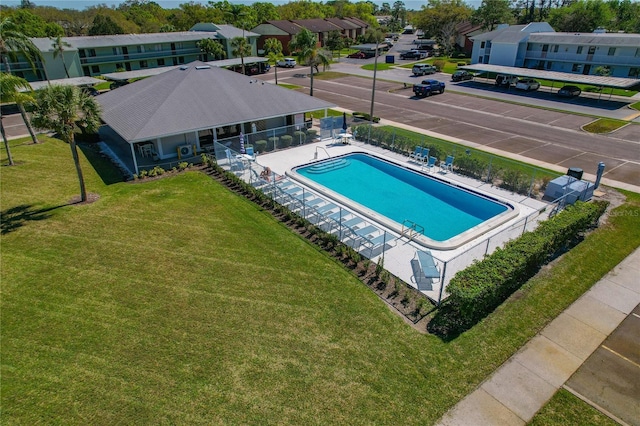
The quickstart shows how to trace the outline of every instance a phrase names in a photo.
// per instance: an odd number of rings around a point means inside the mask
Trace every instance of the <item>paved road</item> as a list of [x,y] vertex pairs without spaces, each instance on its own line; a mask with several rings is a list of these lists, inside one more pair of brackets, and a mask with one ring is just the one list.
[[[598,162],[604,161],[606,165],[605,178],[640,187],[640,125],[630,125],[610,135],[596,135],[582,132],[579,127],[589,122],[594,118],[507,103],[496,100],[472,97],[448,91],[443,94],[423,99],[414,98],[410,90],[399,83],[379,80],[377,84],[374,114],[383,118],[467,141],[553,165],[557,168],[580,167],[587,173],[595,174]],[[349,110],[369,112],[372,80],[354,76],[349,76],[337,80],[314,80],[314,95]],[[279,81],[308,87],[309,79],[299,70],[279,74]]]

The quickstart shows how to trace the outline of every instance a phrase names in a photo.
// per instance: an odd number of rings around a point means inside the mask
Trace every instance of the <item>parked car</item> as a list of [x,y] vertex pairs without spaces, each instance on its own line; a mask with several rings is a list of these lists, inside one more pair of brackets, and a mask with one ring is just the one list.
[[413,75],[418,76],[433,74],[437,72],[437,68],[435,66],[428,64],[415,64],[412,69],[412,71]]
[[416,96],[421,97],[427,97],[433,94],[439,93],[443,93],[445,90],[445,83],[437,80],[427,79],[418,84],[413,85],[413,91]]
[[579,87],[571,85],[566,85],[561,88],[557,93],[558,96],[563,97],[575,97],[580,96],[581,92],[581,90]]
[[296,65],[296,60],[293,58],[285,58],[277,62],[277,67],[294,68]]
[[455,82],[473,79],[474,75],[467,71],[461,70],[457,71],[452,74],[451,80]]
[[540,86],[540,83],[533,79],[527,78],[522,78],[524,79],[519,79],[516,84],[516,89],[529,91],[534,90],[538,90]]
[[502,86],[506,87],[510,86],[515,85],[517,81],[517,77],[513,75],[508,75],[500,74],[496,76],[495,83],[496,86]]
[[402,52],[400,55],[400,59],[422,59],[427,58],[426,53],[418,51],[419,50],[408,50],[410,51]]
[[365,53],[358,51],[347,56],[348,58],[361,59],[365,59],[366,57]]

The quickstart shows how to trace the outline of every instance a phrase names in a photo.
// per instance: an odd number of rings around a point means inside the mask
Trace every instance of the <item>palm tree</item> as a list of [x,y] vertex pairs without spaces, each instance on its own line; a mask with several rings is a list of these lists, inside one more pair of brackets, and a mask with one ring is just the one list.
[[329,67],[330,59],[330,53],[318,47],[317,36],[307,29],[302,29],[292,40],[289,44],[290,50],[296,52],[297,57],[299,64],[305,64],[310,66],[310,96],[313,96],[313,89],[314,67],[317,71],[318,65],[323,65],[323,70]]
[[275,84],[278,85],[277,72],[277,62],[285,58],[282,52],[283,48],[282,44],[279,39],[273,38],[269,38],[265,40],[264,47],[265,54],[268,56],[269,63],[271,63],[274,65],[275,79]]
[[53,51],[53,55],[54,59],[60,55],[67,78],[71,78],[70,77],[64,58],[64,52],[66,47],[71,47],[71,44],[63,40],[61,36],[57,36],[54,40],[52,37],[53,43],[52,42]]
[[[31,96],[25,93],[21,93],[19,89],[25,89],[31,91],[32,89],[28,82],[24,79],[7,73],[2,72],[0,75],[0,93],[2,102],[14,102],[17,104],[21,104],[34,100]],[[6,135],[5,130],[0,117],[0,129],[5,147],[10,167],[14,164],[9,145]]]
[[[35,63],[38,61],[42,63],[44,62],[41,52],[30,39],[17,29],[17,26],[8,18],[4,18],[0,23],[0,54],[5,65],[5,71],[10,74],[11,70],[9,60],[18,61],[18,54],[24,56],[34,72],[36,71]],[[19,109],[23,120],[31,136],[33,143],[38,143],[36,135],[24,108],[22,104],[18,104]]]
[[44,128],[54,130],[62,140],[69,143],[79,180],[81,193],[81,201],[85,202],[87,197],[83,174],[80,164],[74,133],[81,129],[90,132],[96,132],[100,124],[100,108],[95,99],[77,87],[71,86],[51,85],[37,91],[33,114],[33,122],[39,128]]
[[240,56],[241,60],[242,68],[242,73],[245,74],[244,57],[251,55],[251,46],[244,37],[236,37],[231,40],[231,45],[233,49],[232,53],[235,57]]
[[208,60],[208,56],[210,55],[214,57],[214,60],[223,59],[226,55],[224,48],[221,43],[216,41],[212,39],[207,38],[197,42],[197,47],[204,53],[205,57],[205,62],[209,61]]

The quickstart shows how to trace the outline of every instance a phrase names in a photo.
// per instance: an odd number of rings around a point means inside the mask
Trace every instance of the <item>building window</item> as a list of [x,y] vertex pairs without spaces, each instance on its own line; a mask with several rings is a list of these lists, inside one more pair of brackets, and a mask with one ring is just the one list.
[[608,51],[608,56],[612,56],[615,55],[616,49],[616,47],[610,47]]
[[113,55],[116,56],[121,55],[122,53],[122,47],[114,47],[112,48],[113,52]]
[[100,69],[98,65],[92,65],[91,69],[92,73],[97,74],[101,73],[100,72]]
[[182,56],[181,56],[177,58],[179,59],[178,60],[179,64],[184,64],[185,62],[185,58]]
[[84,66],[82,67],[84,76],[90,77],[89,76],[91,75],[88,67],[86,66]]
[[96,52],[95,49],[89,49],[89,57],[94,57],[96,56]]
[[548,52],[549,46],[548,44],[544,44],[542,47],[542,52]]
[[588,55],[592,55],[595,54],[596,46],[590,46],[588,50]]
[[582,54],[583,46],[578,46],[577,48],[577,52],[575,53],[579,54],[577,55]]
[[80,49],[79,52],[79,57],[81,58],[85,58],[86,56],[86,51],[84,49]]
[[637,48],[635,53],[635,57],[640,57],[640,48]]
[[582,70],[582,64],[573,64],[572,68],[572,72],[580,73]]
[[138,45],[137,48],[137,53],[144,53],[145,51],[144,46]]
[[546,65],[546,69],[549,70],[552,68],[552,61],[547,61]]
[[140,69],[141,68],[147,68],[148,66],[148,64],[146,60],[143,60],[139,62]]
[[485,47],[485,41],[482,41],[480,47],[482,49],[486,48]]
[[553,52],[556,53],[558,52],[559,46],[560,45],[554,45],[553,48]]
[[529,44],[527,44],[527,49],[525,50],[529,51],[533,50],[533,48],[532,44],[527,43]]
[[162,44],[156,44],[155,46],[155,50],[158,51],[162,51]]
[[159,66],[163,66],[165,65],[165,61],[164,58],[161,58],[157,60],[157,65]]
[[481,55],[478,59],[478,63],[482,64],[483,63],[483,59]]

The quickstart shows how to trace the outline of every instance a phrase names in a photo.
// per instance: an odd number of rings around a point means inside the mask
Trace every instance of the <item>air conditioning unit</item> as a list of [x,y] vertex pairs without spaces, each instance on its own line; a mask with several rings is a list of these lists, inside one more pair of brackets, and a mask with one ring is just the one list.
[[193,150],[192,145],[182,145],[178,147],[178,150],[179,158],[188,157],[193,156]]

